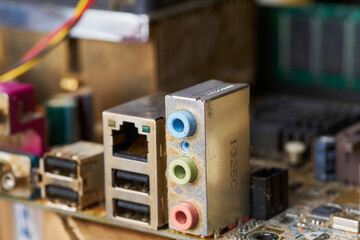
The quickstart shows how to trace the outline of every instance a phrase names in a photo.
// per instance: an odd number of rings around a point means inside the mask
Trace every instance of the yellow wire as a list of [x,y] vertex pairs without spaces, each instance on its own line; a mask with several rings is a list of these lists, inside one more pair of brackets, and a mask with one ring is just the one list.
[[20,75],[26,72],[32,68],[36,65],[41,61],[43,57],[37,57],[33,59],[12,70],[0,76],[0,80],[1,82],[5,82],[10,81],[14,79]]
[[[0,75],[0,82],[5,82],[10,81],[23,74],[31,69],[39,63],[44,57],[45,56],[38,56],[11,70],[7,72],[2,75]],[[59,43],[67,36],[71,29],[69,28],[65,28],[58,33],[53,37],[49,43],[50,46],[55,46]],[[79,0],[79,1],[74,11],[74,12],[73,16],[77,18],[78,17],[79,17],[84,10],[88,2],[88,0]]]

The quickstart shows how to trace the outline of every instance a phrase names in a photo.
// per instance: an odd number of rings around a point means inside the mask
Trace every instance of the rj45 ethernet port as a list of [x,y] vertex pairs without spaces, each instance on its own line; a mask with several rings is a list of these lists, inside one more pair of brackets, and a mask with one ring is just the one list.
[[123,200],[113,199],[114,208],[114,216],[117,217],[125,218],[146,223],[150,223],[150,208],[149,206],[137,203],[125,201]]
[[112,180],[113,187],[121,188],[140,192],[149,194],[149,189],[150,191],[149,184],[149,176],[143,174],[125,171],[121,170],[117,170],[113,169],[112,172],[113,178],[113,182]]
[[124,122],[120,127],[120,131],[112,130],[113,144],[113,155],[117,157],[125,158],[143,162],[147,162],[148,144],[146,135],[139,134],[139,130],[135,127],[134,123]]

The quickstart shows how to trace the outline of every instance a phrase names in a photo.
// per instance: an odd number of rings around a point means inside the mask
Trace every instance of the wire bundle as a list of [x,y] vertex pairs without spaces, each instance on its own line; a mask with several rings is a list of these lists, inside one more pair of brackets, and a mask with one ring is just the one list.
[[79,0],[79,1],[71,18],[61,25],[61,26],[54,30],[44,38],[22,57],[19,62],[0,72],[0,82],[5,82],[10,81],[21,75],[29,70],[39,63],[46,55],[49,51],[56,47],[61,41],[67,37],[70,31],[81,18],[86,10],[90,8],[97,0]]

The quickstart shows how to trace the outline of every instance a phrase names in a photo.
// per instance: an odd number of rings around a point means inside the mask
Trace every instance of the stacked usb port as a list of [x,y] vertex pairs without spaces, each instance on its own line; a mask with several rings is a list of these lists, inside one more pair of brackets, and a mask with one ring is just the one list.
[[42,197],[47,199],[50,206],[61,209],[74,211],[83,209],[102,202],[104,199],[104,172],[103,145],[94,143],[81,141],[76,143],[57,148],[46,154],[40,163],[40,173],[42,177],[41,186],[41,191]]
[[104,139],[105,153],[105,181],[106,203],[107,216],[109,220],[120,225],[135,226],[139,226],[153,229],[157,229],[167,223],[167,203],[166,198],[167,194],[166,181],[164,173],[166,168],[165,143],[164,94],[156,94],[118,106],[103,112]]

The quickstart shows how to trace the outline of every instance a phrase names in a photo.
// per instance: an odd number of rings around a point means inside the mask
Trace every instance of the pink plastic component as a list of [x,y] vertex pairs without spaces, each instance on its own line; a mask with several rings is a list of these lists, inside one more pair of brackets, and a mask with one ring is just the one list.
[[[6,149],[13,148],[19,149],[23,152],[35,154],[41,156],[45,150],[46,145],[45,138],[45,121],[43,117],[34,112],[35,104],[34,89],[32,85],[24,83],[14,82],[8,82],[4,83],[0,83],[0,94],[7,96],[9,108],[9,123],[8,132],[0,132],[0,135],[7,136],[11,139],[14,134],[26,136],[27,140],[23,141],[23,145],[20,146],[7,143],[9,141],[0,141],[0,148]],[[34,134],[29,138],[30,135],[23,133],[29,130],[33,130]],[[25,137],[17,137],[21,139]]]
[[0,93],[7,95],[9,103],[10,123],[10,131],[6,134],[10,135],[19,132],[23,131],[27,128],[28,122],[25,123],[21,120],[28,114],[34,112],[35,103],[34,100],[34,90],[32,85],[23,83],[13,82],[7,82],[5,83],[0,83]]
[[173,207],[170,213],[170,218],[173,225],[178,229],[183,231],[188,230],[195,226],[198,223],[199,217],[197,209],[191,203],[187,202],[181,202],[181,203]]
[[0,149],[15,152],[25,153],[30,154],[34,154],[40,156],[42,155],[44,151],[42,145],[43,145],[42,138],[34,131],[30,129],[24,132],[17,133],[10,136],[1,136],[0,134]]

